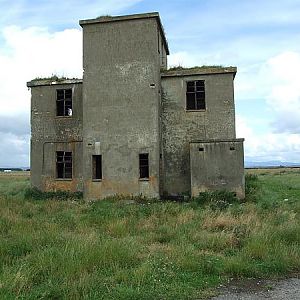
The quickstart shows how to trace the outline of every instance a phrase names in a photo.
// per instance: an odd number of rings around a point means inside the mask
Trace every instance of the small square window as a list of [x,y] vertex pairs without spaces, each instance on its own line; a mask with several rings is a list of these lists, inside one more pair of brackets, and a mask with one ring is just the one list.
[[56,115],[59,116],[72,116],[72,89],[60,89],[56,91]]
[[199,80],[195,81],[188,81],[186,84],[186,109],[189,110],[204,110],[206,109],[205,100],[205,84],[204,80]]
[[56,168],[57,172],[56,173],[56,177],[60,179],[72,179],[72,152],[58,151],[56,153]]

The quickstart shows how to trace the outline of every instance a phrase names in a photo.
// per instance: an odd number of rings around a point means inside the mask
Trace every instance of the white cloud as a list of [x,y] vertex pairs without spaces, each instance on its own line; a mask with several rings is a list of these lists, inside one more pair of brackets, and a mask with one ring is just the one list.
[[40,28],[34,27],[23,29],[16,26],[11,26],[4,28],[1,32],[5,41],[6,48],[0,51],[0,63],[1,67],[0,80],[1,84],[0,95],[0,105],[1,109],[0,114],[0,166],[4,165],[9,166],[28,165],[29,141],[30,92],[26,86],[26,82],[36,77],[46,77],[55,74],[71,77],[82,77],[82,35],[80,30],[74,29],[69,29],[59,32],[51,33],[45,28]]
[[0,150],[0,167],[29,167],[29,134],[20,136],[9,132],[7,133],[0,132],[0,141],[1,145]]
[[300,134],[300,78],[299,74],[300,64],[300,53],[294,52],[285,52],[268,60],[264,71],[269,74],[269,78],[271,77],[274,83],[270,92],[267,97],[267,103],[272,108],[275,113],[275,119],[272,124],[275,132],[288,132],[296,134]]
[[82,35],[80,30],[74,29],[68,29],[61,32],[51,33],[45,28],[38,28],[34,27],[25,29],[15,26],[3,28],[2,32],[6,46],[5,51],[0,52],[0,64],[1,66],[0,81],[2,85],[0,92],[0,100],[1,110],[0,115],[13,115],[17,113],[29,114],[30,106],[30,94],[26,87],[26,82],[36,77],[43,77],[56,74],[72,77],[82,77]]
[[253,90],[254,98],[259,96],[258,94],[266,100],[270,115],[266,116],[271,120],[269,126],[269,133],[263,133],[252,129],[253,120],[253,116],[237,117],[237,132],[238,136],[245,137],[245,154],[248,160],[275,160],[300,162],[300,78],[298,74],[300,67],[300,52],[288,52],[283,52],[267,60],[250,79],[246,82],[247,76],[240,81],[248,83],[241,87],[240,93]]
[[182,52],[170,53],[170,55],[168,57],[168,67],[172,67],[179,66],[189,67],[196,64],[194,64],[195,59],[188,53],[184,51],[180,51]]
[[[202,52],[195,53],[187,51],[180,51],[172,53],[172,51],[168,57],[168,65],[169,67],[176,66],[191,67],[195,66],[210,65],[224,65],[228,61],[227,57],[230,56],[231,58],[232,54],[232,53],[225,50],[223,50],[225,51],[212,53]],[[230,63],[227,65],[231,65]]]
[[[269,115],[264,117],[270,122],[269,127],[269,134],[259,130],[259,119],[252,115],[237,116],[237,136],[241,137],[245,137],[245,155],[247,160],[260,160],[265,161],[274,160],[291,161],[300,162],[300,77],[298,73],[300,69],[300,53],[296,52],[283,52],[270,58],[261,64],[245,65],[239,69],[235,82],[235,96],[238,101],[248,101],[250,107],[252,99],[261,99],[262,102],[266,102]],[[174,66],[178,65],[190,67],[196,65],[200,65],[203,63],[198,55],[192,55],[185,51],[181,51],[170,55],[169,60],[169,65]]]
[[255,132],[251,127],[251,120],[248,120],[237,115],[236,129],[237,127],[237,137],[245,137],[245,154],[246,160],[251,161],[269,161],[273,160],[293,162],[299,162],[300,154],[300,134],[272,133],[259,133]]

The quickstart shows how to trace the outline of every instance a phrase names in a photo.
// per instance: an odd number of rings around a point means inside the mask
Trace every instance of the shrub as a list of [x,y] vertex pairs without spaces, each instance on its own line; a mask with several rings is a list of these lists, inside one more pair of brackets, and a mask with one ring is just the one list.
[[83,197],[83,193],[81,192],[58,191],[52,192],[43,192],[38,189],[34,187],[35,188],[28,188],[25,190],[24,197],[25,199],[44,200],[52,199],[55,200],[81,200]]
[[218,191],[213,191],[201,192],[198,197],[194,198],[194,201],[198,204],[209,204],[210,208],[214,210],[222,210],[227,208],[231,204],[239,202],[239,201],[234,192],[232,192],[225,190],[216,190]]
[[256,201],[259,182],[258,176],[255,174],[246,174],[245,177],[245,195],[248,201],[249,200]]

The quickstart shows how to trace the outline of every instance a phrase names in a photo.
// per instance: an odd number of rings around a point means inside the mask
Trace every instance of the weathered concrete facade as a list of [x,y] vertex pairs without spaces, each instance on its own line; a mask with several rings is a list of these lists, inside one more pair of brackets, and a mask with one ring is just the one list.
[[[219,68],[221,69],[198,68],[198,69],[171,71],[165,71],[162,75],[162,89],[163,93],[162,100],[163,149],[164,155],[165,168],[164,179],[164,188],[166,192],[175,194],[189,192],[191,187],[189,143],[195,140],[201,139],[205,140],[222,139],[228,138],[235,139],[235,118],[233,88],[233,80],[236,72],[236,68]],[[206,108],[202,110],[186,110],[186,82],[195,80],[205,80],[205,92]]]
[[[160,54],[166,52],[161,33],[160,24],[156,15],[147,15],[143,18],[135,18],[103,19],[88,20],[79,22],[83,28],[83,66],[84,70],[83,85],[83,158],[85,162],[83,169],[85,187],[84,191],[87,198],[105,197],[115,193],[122,194],[144,194],[150,197],[159,197],[159,188],[160,174],[159,170],[160,140],[159,103],[160,69],[164,62]],[[92,180],[91,172],[92,168],[90,159],[97,149],[93,146],[98,141],[100,145],[99,152],[102,156],[103,162],[102,168],[105,175],[100,183]],[[149,153],[149,161],[151,161],[151,173],[148,180],[139,180],[139,153]],[[158,52],[158,43],[161,48]]]
[[[31,107],[31,181],[34,186],[42,190],[59,190],[77,191],[83,189],[82,172],[82,80],[67,80],[60,82],[40,81],[36,82],[32,81],[27,84],[31,89],[32,96]],[[72,151],[76,163],[72,171],[72,180],[68,179],[63,180],[56,178],[56,170],[55,157],[56,151]],[[56,111],[56,89],[71,89],[73,94],[73,112],[72,117],[57,116]]]
[[191,182],[191,195],[196,196],[201,192],[218,189],[224,189],[234,191],[239,198],[243,198],[245,193],[244,188],[244,176],[240,175],[244,173],[243,139],[231,139],[221,140],[206,140],[194,141],[190,143],[190,160]]
[[[242,140],[235,140],[235,117],[233,83],[237,68],[207,67],[189,69],[167,70],[168,47],[159,16],[156,12],[147,14],[115,17],[101,17],[96,19],[79,21],[83,31],[83,80],[33,80],[26,85],[32,89],[32,102],[31,179],[32,185],[42,190],[53,190],[64,189],[72,191],[83,191],[86,199],[99,199],[116,194],[133,195],[143,195],[149,197],[159,197],[164,194],[179,194],[188,192],[194,195],[201,191],[225,187],[236,192],[243,198],[243,155]],[[225,143],[216,140],[230,140],[229,145],[238,143],[233,153],[219,151]],[[213,151],[202,151],[201,156],[195,149],[201,147],[206,149],[208,142]],[[235,166],[232,175],[225,176],[230,164]]]

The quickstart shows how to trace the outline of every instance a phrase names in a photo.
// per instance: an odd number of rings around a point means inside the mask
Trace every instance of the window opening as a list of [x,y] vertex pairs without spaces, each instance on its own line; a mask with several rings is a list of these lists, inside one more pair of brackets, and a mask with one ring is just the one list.
[[96,180],[102,179],[102,156],[100,155],[93,155],[92,158],[93,177],[93,179],[97,179]]
[[205,85],[204,80],[199,80],[195,81],[188,81],[186,87],[186,109],[189,110],[203,110],[206,108],[205,105]]
[[72,116],[72,89],[61,89],[57,90],[56,98],[57,116]]
[[64,178],[71,179],[72,177],[72,152],[58,151],[56,153],[56,160],[57,174],[57,178],[66,179]]
[[144,154],[139,154],[139,161],[140,177],[141,179],[148,178],[149,178],[149,154],[147,153],[142,153]]

